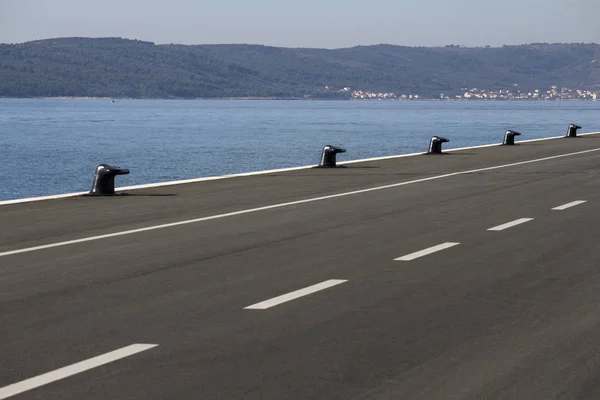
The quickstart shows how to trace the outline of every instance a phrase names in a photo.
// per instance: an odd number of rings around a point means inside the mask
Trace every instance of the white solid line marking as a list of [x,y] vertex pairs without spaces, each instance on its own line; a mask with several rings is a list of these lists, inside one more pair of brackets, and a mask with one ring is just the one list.
[[447,242],[442,244],[438,245],[416,252],[394,259],[394,261],[409,261],[431,254],[437,252],[459,245],[461,243],[451,242]]
[[579,201],[575,201],[556,207],[551,209],[554,210],[563,210],[580,205],[585,203],[588,201],[582,200],[577,200]]
[[500,231],[519,225],[533,220],[535,218],[521,218],[504,224],[493,227],[488,229],[488,231]]
[[255,309],[262,310],[270,308],[281,304],[328,288],[347,282],[347,280],[332,279],[332,280],[325,281],[302,289],[279,296],[268,300],[245,307],[245,309]]
[[229,217],[285,207],[295,205],[320,201],[393,188],[430,181],[463,175],[506,168],[557,159],[577,155],[600,151],[600,148],[593,149],[530,160],[476,169],[456,172],[392,184],[330,195],[276,204],[221,214],[164,224],[124,231],[60,242],[9,251],[0,253],[0,257],[57,247],[86,242],[132,234],[172,227]]
[[[269,170],[249,172],[227,175],[196,178],[183,180],[143,184],[117,188],[116,191],[130,190],[134,190],[178,185],[233,178],[238,177],[244,177],[299,170],[313,168],[314,165]],[[69,193],[56,195],[8,200],[0,201],[0,206],[25,203],[74,197],[88,192],[78,192],[76,193]],[[386,156],[337,162],[341,165],[401,158],[423,155],[423,152],[414,153]],[[447,149],[443,152],[455,152],[467,150],[498,146],[502,143],[489,144]],[[517,143],[525,143],[560,139],[564,138],[564,135],[559,136],[515,141]],[[583,136],[600,134],[600,132],[579,133],[578,136]]]
[[0,400],[5,399],[36,388],[100,366],[135,354],[159,346],[156,344],[135,344],[98,356],[34,377],[11,385],[0,388]]

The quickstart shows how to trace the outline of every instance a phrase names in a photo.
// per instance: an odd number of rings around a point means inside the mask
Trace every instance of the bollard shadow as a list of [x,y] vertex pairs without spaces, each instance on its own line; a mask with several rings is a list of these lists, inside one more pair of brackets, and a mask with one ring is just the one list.
[[104,195],[92,194],[88,193],[79,195],[78,197],[104,198],[109,198],[132,197],[168,197],[177,196],[177,194],[141,194],[125,193],[121,193],[117,192],[117,193],[109,195]]
[[120,193],[118,194],[122,196],[139,197],[168,197],[177,196],[177,194],[170,193],[164,194],[147,194],[129,193]]

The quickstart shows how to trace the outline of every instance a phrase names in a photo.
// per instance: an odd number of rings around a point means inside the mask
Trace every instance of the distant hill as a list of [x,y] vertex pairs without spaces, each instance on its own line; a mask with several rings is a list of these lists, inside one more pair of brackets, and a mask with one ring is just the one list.
[[600,87],[600,44],[534,44],[496,48],[469,48],[454,46],[428,48],[385,45],[363,46],[335,50],[273,47],[257,45],[158,45],[148,42],[115,38],[59,38],[16,44],[0,44],[0,97],[79,96],[153,98],[285,97],[344,98],[349,94],[333,91],[348,86],[354,90],[382,91],[420,95],[424,97],[439,97],[439,93],[458,94],[464,88],[508,89],[517,83],[522,90],[547,89],[551,84],[580,90]]

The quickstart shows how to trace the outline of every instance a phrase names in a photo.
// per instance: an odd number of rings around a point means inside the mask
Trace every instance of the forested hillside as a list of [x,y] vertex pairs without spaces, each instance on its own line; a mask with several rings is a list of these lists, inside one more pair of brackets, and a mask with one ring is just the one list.
[[357,47],[333,50],[267,47],[259,45],[157,45],[147,42],[114,38],[63,38],[36,41],[20,44],[0,44],[0,97],[76,96],[156,98],[273,97],[345,98],[349,93],[337,93],[336,89],[347,87],[357,90],[382,91],[401,93],[417,93],[424,97],[438,97],[440,93],[460,93],[462,88],[508,89],[517,83],[522,90],[545,89],[552,85],[572,88],[591,89],[600,85],[600,46],[595,44],[535,44],[494,48],[470,48],[451,46],[434,48],[382,45]]

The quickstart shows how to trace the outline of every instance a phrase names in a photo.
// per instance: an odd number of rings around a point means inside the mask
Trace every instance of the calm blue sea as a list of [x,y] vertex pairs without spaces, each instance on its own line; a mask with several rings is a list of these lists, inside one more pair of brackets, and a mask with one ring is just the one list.
[[600,102],[413,101],[303,101],[211,100],[189,101],[162,100],[90,100],[48,99],[0,99],[0,159],[3,167],[0,176],[0,200],[90,190],[94,168],[101,163],[109,163],[131,169],[131,175],[118,177],[117,185],[121,186],[314,164],[318,163],[321,147],[327,143],[347,148],[347,153],[340,155],[338,160],[346,160],[425,151],[432,134],[450,138],[449,148],[501,142],[505,129],[513,129],[524,133],[523,140],[565,134],[569,123],[578,123],[584,127],[583,131],[600,131]]

